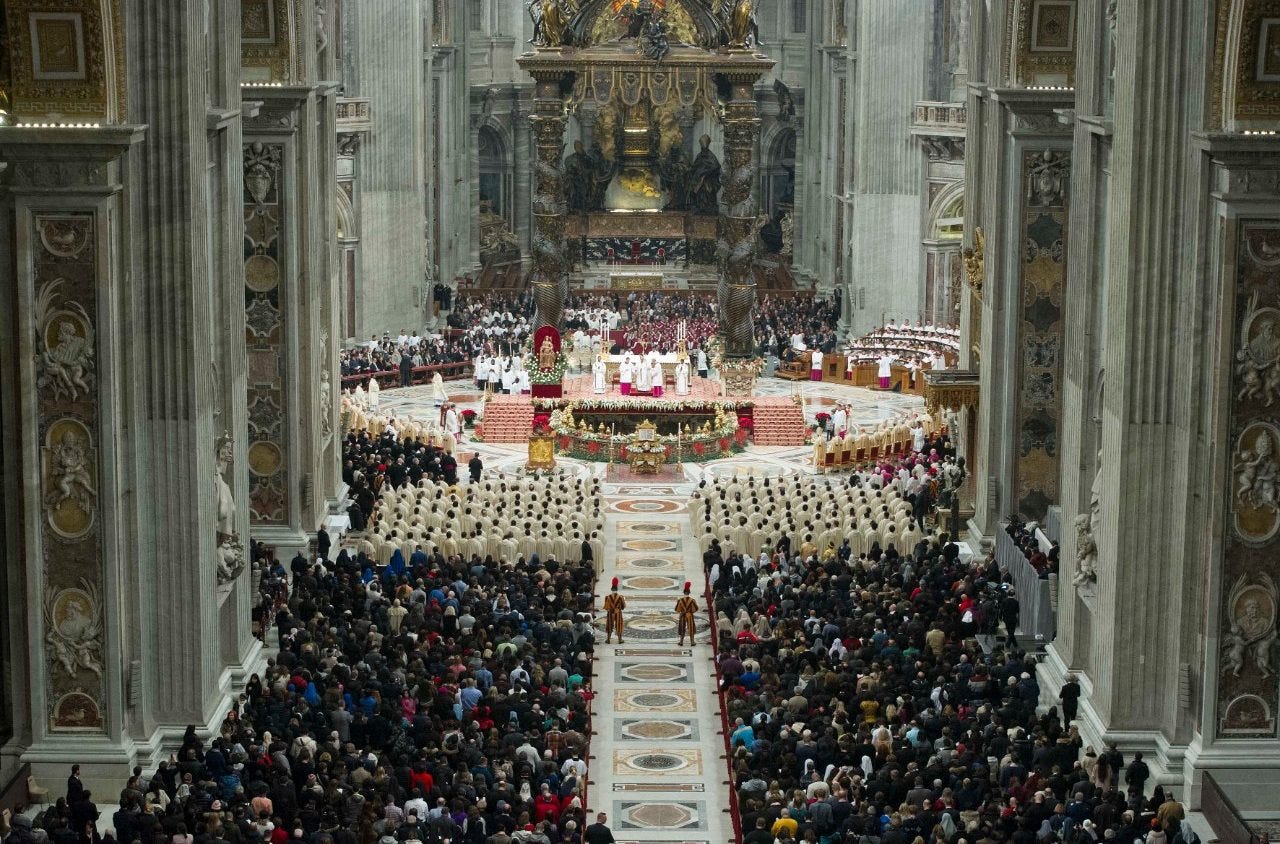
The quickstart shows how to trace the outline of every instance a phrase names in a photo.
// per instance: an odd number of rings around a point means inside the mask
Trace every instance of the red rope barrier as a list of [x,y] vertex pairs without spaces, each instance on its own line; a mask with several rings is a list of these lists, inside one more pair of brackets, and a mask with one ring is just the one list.
[[704,595],[706,602],[712,640],[713,660],[722,736],[726,754],[725,763],[728,774],[729,798],[729,806],[735,842],[742,842],[743,835],[737,789],[732,764],[733,750],[731,746],[731,733],[720,667],[715,657],[719,649],[718,631],[716,626],[715,605],[710,583],[704,585]]

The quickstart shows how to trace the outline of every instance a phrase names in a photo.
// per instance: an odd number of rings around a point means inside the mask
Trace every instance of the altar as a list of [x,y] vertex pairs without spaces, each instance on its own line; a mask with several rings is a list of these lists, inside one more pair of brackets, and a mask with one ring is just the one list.
[[[609,355],[605,357],[606,369],[606,383],[611,391],[619,381],[619,372],[621,364],[627,355]],[[657,361],[663,365],[664,387],[674,385],[675,369],[679,359],[675,353],[666,353],[657,355]],[[643,355],[646,362],[652,359],[647,355]],[[638,357],[634,354],[629,356],[634,360]]]

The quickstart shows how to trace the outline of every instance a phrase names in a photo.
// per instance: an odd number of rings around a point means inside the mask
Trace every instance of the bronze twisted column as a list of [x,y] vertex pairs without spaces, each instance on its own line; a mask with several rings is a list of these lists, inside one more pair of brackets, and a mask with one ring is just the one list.
[[761,124],[754,89],[759,71],[724,73],[731,85],[732,96],[725,108],[724,125],[724,149],[726,180],[723,190],[718,250],[720,254],[720,273],[718,295],[725,358],[749,358],[755,355],[752,317],[756,296],[756,286],[754,273],[756,206],[755,185],[757,173],[756,144]]
[[530,122],[535,137],[534,190],[532,205],[533,229],[531,236],[532,268],[530,277],[537,307],[537,327],[549,325],[559,329],[568,288],[565,229],[566,219],[562,161],[566,120],[563,101],[560,95],[561,72],[534,72],[535,96]]

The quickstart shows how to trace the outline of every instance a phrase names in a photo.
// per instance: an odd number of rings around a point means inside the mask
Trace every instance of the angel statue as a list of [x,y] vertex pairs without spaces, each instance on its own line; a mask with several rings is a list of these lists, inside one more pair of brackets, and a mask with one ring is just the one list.
[[749,39],[753,46],[760,46],[759,29],[755,14],[756,0],[722,0],[720,16],[728,36],[730,49],[747,49]]
[[102,629],[98,611],[99,602],[97,587],[82,578],[79,589],[69,589],[49,594],[45,601],[46,642],[53,660],[70,677],[75,677],[82,668],[102,676],[101,645]]

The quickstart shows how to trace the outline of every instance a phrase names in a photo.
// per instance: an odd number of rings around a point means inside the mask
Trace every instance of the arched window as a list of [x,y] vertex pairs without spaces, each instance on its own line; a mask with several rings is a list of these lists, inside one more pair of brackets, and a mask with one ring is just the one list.
[[764,187],[765,193],[765,210],[771,217],[781,208],[794,206],[796,151],[797,138],[794,129],[787,128],[778,134],[771,146],[769,154]]

